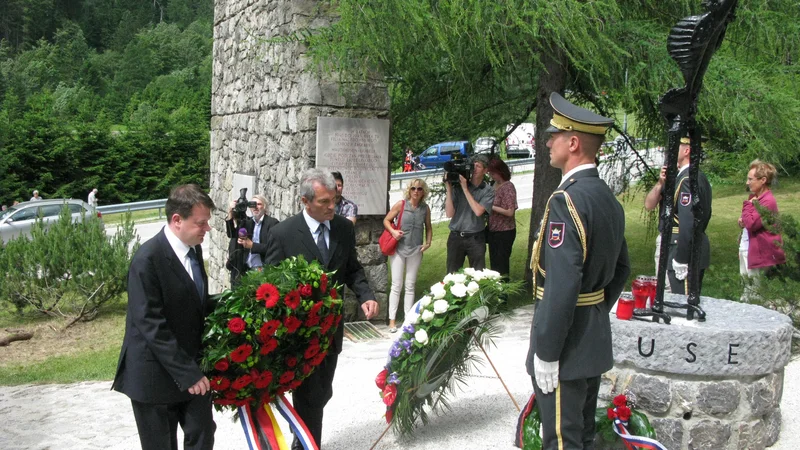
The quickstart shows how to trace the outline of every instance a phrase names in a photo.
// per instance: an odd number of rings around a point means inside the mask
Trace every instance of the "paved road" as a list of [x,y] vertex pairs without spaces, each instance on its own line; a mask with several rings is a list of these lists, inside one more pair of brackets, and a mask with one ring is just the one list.
[[[67,385],[0,387],[0,450],[39,449],[83,450],[100,449],[128,450],[138,448],[139,442],[129,400],[123,395],[109,390],[111,382],[93,382]],[[443,415],[433,415],[429,424],[409,439],[400,439],[390,431],[376,448],[418,450],[513,449],[513,432],[517,410],[489,366],[479,367],[451,401],[452,411]],[[346,341],[340,358],[334,385],[334,397],[326,408],[323,443],[325,450],[369,449],[386,427],[382,417],[384,409],[373,380],[385,362],[390,341],[387,327],[379,327],[388,337],[376,341],[357,343]],[[527,351],[532,306],[519,309],[503,323],[503,330],[490,352],[490,357],[518,403],[522,405],[530,393],[530,380],[525,371],[523,362]],[[800,390],[800,363],[794,361],[787,366],[782,403],[783,426],[779,442],[772,449],[793,450],[800,439]],[[246,450],[246,446],[240,425],[231,421],[231,414],[217,414],[217,450]]]

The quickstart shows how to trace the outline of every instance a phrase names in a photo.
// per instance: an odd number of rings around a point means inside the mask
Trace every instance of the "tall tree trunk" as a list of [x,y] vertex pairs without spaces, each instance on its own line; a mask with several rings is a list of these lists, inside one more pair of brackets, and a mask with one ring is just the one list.
[[[566,84],[567,72],[566,68],[567,62],[563,52],[558,46],[552,45],[549,49],[545,49],[542,53],[542,61],[544,68],[539,76],[537,92],[535,143],[535,166],[533,187],[532,204],[528,243],[527,261],[531,261],[532,249],[547,202],[552,192],[557,188],[561,178],[561,171],[550,166],[549,149],[545,146],[549,135],[544,131],[548,128],[552,113],[552,108],[549,102],[550,93],[554,91],[562,93]],[[526,262],[525,280],[529,287],[532,283],[532,271]]]

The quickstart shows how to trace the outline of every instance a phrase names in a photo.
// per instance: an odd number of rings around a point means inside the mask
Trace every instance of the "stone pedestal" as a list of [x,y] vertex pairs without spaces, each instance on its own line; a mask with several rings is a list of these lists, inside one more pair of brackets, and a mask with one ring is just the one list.
[[[780,402],[783,384],[783,368],[789,362],[792,331],[792,324],[787,316],[758,306],[705,297],[701,297],[701,307],[708,313],[706,322],[688,321],[674,315],[671,325],[640,321],[619,321],[613,314],[611,320],[615,362],[614,368],[603,376],[599,402],[607,403],[616,394],[627,393],[637,409],[647,414],[657,433],[657,439],[670,449],[715,450],[763,449],[775,443],[778,438],[781,423]],[[665,301],[685,301],[685,296],[666,294]]]

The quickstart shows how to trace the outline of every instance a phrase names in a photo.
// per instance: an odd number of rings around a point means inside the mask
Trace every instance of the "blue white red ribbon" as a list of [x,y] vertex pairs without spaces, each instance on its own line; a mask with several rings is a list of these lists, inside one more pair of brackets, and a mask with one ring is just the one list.
[[628,433],[624,423],[618,418],[614,418],[613,425],[614,431],[618,434],[628,449],[635,448],[649,450],[667,450],[665,446],[656,440],[650,438],[639,436],[635,436]]
[[274,401],[279,412],[289,424],[295,436],[303,446],[305,450],[319,450],[318,446],[305,424],[291,405],[286,399],[284,395],[279,395]]

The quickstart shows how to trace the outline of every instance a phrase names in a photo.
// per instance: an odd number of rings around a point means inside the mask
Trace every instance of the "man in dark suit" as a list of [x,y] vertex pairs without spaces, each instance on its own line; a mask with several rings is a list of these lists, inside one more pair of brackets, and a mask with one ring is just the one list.
[[[226,233],[229,239],[229,256],[225,267],[231,271],[231,286],[236,287],[241,277],[249,270],[258,269],[262,267],[266,252],[267,237],[272,227],[278,224],[278,220],[271,216],[267,215],[267,199],[261,195],[254,195],[251,200],[251,207],[252,217],[247,217],[239,224],[234,219],[234,209],[236,201],[231,203],[226,220]],[[245,230],[244,234],[240,236],[240,228]]]
[[[668,273],[672,293],[687,295],[688,289],[688,266],[690,253],[692,248],[698,246],[700,251],[697,266],[699,273],[700,294],[702,288],[702,283],[704,272],[710,265],[710,243],[705,231],[710,220],[712,209],[712,190],[710,184],[703,172],[698,170],[698,186],[697,199],[693,199],[690,189],[689,176],[689,166],[691,151],[690,140],[687,136],[681,139],[678,157],[678,172],[676,180],[673,214],[673,228],[669,246]],[[699,219],[700,235],[700,242],[694,242],[695,216],[691,206],[696,201],[700,203],[700,215]]]
[[200,244],[209,230],[209,221],[215,203],[196,185],[182,185],[172,189],[165,208],[169,223],[157,235],[143,244],[134,255],[128,274],[128,303],[125,333],[116,374],[112,388],[130,397],[142,447],[146,450],[177,449],[177,424],[181,424],[184,434],[184,449],[212,449],[214,444],[215,424],[212,417],[210,383],[199,367],[204,319],[211,310]]
[[[307,261],[318,260],[329,271],[335,271],[333,282],[346,285],[354,291],[367,320],[377,315],[379,308],[366,279],[363,268],[357,259],[354,226],[349,220],[334,213],[336,192],[336,185],[332,174],[318,169],[309,169],[301,176],[300,193],[304,208],[302,212],[283,221],[274,227],[269,235],[265,263],[274,265],[289,257],[303,255]],[[293,406],[305,423],[317,444],[321,448],[323,409],[332,396],[332,383],[343,339],[343,325],[336,330],[333,349],[317,369],[293,394]],[[291,447],[296,450],[303,449],[296,437]]]
[[531,264],[537,301],[532,327],[526,367],[533,380],[534,389],[543,427],[543,450],[592,448],[595,434],[595,413],[601,374],[613,367],[613,361],[609,311],[621,292],[630,272],[626,242],[624,236],[625,218],[623,209],[599,174],[594,162],[608,128],[614,121],[570,103],[557,93],[552,93],[550,99],[554,112],[549,131],[550,164],[562,171],[562,182],[549,199],[534,247]]

